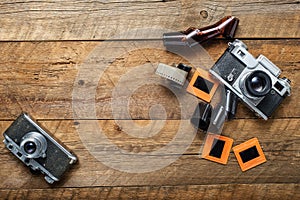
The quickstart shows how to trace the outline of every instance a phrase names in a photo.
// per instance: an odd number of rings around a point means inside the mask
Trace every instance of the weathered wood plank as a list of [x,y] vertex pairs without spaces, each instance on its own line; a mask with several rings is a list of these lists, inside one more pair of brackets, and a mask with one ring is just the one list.
[[198,185],[176,186],[154,186],[132,187],[104,187],[82,188],[71,188],[49,189],[39,189],[3,190],[5,189],[0,190],[0,196],[5,199],[18,199],[22,198],[27,199],[103,199],[154,199],[158,200],[163,199],[202,199],[206,200],[223,199],[225,200],[230,199],[272,199],[276,200],[285,199],[295,200],[300,198],[299,188],[300,189],[299,184],[222,184],[220,185]]
[[[300,108],[299,93],[300,65],[299,38],[300,10],[299,1],[288,0],[280,1],[233,1],[217,0],[131,1],[100,0],[92,1],[9,1],[5,0],[0,2],[0,55],[0,133],[4,131],[21,111],[26,111],[33,115],[47,129],[79,156],[79,163],[73,167],[60,183],[53,186],[48,186],[41,176],[32,174],[0,144],[0,199],[128,199],[291,199],[299,199],[300,161],[300,143],[299,126]],[[177,98],[167,89],[157,85],[146,85],[136,90],[129,100],[128,108],[130,117],[124,115],[124,110],[116,111],[114,117],[111,112],[114,89],[125,73],[137,66],[151,65],[154,71],[156,62],[173,63],[186,62],[183,58],[155,49],[149,49],[145,40],[141,44],[119,41],[123,45],[101,50],[112,54],[102,58],[100,54],[88,61],[92,64],[107,62],[109,66],[98,83],[83,79],[76,79],[83,63],[94,49],[106,43],[98,41],[111,38],[116,39],[141,39],[161,37],[166,30],[183,30],[190,26],[201,27],[215,22],[226,15],[235,15],[241,20],[235,37],[252,39],[245,41],[253,55],[264,54],[283,70],[283,74],[292,80],[292,95],[283,102],[271,119],[267,121],[254,119],[253,113],[243,106],[239,107],[236,120],[224,124],[223,135],[233,138],[235,146],[255,136],[259,139],[268,161],[262,165],[245,172],[241,171],[233,153],[231,151],[228,164],[224,166],[198,158],[205,136],[200,130],[195,137],[192,129],[184,128],[183,136],[175,141],[181,121],[189,124],[189,120],[179,120],[181,115]],[[96,110],[98,120],[89,126],[88,120],[71,120],[80,116],[72,110],[72,93],[74,87],[91,87],[97,85],[95,100]],[[203,46],[212,58],[204,61],[203,66],[207,68],[225,51],[227,41],[216,40]],[[145,47],[121,54],[116,60],[111,56],[122,48],[127,49],[126,45],[139,47],[145,43]],[[158,112],[149,108],[160,103],[167,112]],[[94,156],[97,151],[104,152],[100,161]],[[106,140],[96,131],[100,126],[103,130]],[[82,93],[82,100],[89,100],[91,95]],[[149,111],[155,114],[155,121],[150,121]],[[141,78],[136,70],[131,75],[137,79]],[[161,165],[171,158],[175,159],[169,164]],[[33,42],[34,41],[54,40],[58,42]],[[83,117],[90,110],[82,109]],[[124,119],[117,124],[113,119]],[[127,166],[127,172],[121,171],[122,167]],[[144,76],[148,78],[154,73],[150,72]],[[84,131],[78,131],[87,123]],[[144,29],[143,34],[135,29]],[[128,98],[121,95],[116,99]],[[157,129],[157,134],[150,132]],[[139,119],[132,121],[128,118]]]
[[[293,164],[283,156],[276,156],[276,160],[269,160],[264,164],[244,173],[240,169],[233,155],[230,155],[230,160],[226,166],[222,166],[190,155],[184,155],[174,163],[165,168],[154,172],[142,173],[129,173],[121,172],[105,166],[99,162],[95,161],[91,161],[81,158],[81,163],[74,167],[64,178],[56,187],[84,187],[107,186],[129,186],[134,185],[138,186],[149,185],[177,185],[200,184],[248,184],[255,183],[259,184],[274,183],[299,183],[299,173],[298,169],[299,159],[288,155],[290,159],[294,160]],[[29,189],[42,188],[49,188],[50,186],[44,181],[42,176],[32,175],[26,167],[22,166],[19,162],[14,159],[10,162],[8,162],[3,167],[1,172],[3,181],[0,188],[25,188]],[[79,156],[88,156],[88,151],[84,154]],[[266,153],[267,158],[273,155]],[[162,162],[166,157],[161,157]],[[298,152],[292,152],[293,155]],[[92,160],[92,158],[87,159]]]
[[[299,183],[300,175],[298,167],[300,161],[299,153],[300,149],[299,120],[295,119],[269,120],[268,122],[246,119],[248,120],[235,120],[225,125],[223,133],[235,140],[234,146],[254,137],[258,137],[268,161],[262,165],[245,172],[241,171],[232,152],[226,166],[200,159],[198,155],[204,137],[203,133],[199,133],[192,142],[188,140],[190,132],[183,133],[184,137],[166,148],[176,147],[178,150],[191,142],[190,147],[180,155],[163,152],[155,156],[156,160],[149,162],[154,157],[147,153],[161,149],[170,143],[176,135],[178,120],[169,120],[162,131],[155,136],[142,139],[131,136],[129,132],[125,132],[111,120],[100,120],[99,125],[110,140],[96,140],[100,136],[95,132],[95,128],[91,128],[84,133],[77,133],[76,128],[84,121],[78,121],[74,124],[74,120],[50,121],[44,121],[40,123],[76,153],[79,158],[79,163],[67,174],[65,178],[57,187],[119,186],[142,185],[168,185],[213,184],[227,184],[238,183],[242,184],[259,183]],[[40,176],[32,176],[28,170],[1,145],[0,158],[1,177],[0,188],[45,188],[49,187]],[[120,168],[125,165],[132,166],[131,173],[119,171],[111,168],[112,165],[106,166],[95,158],[86,148],[93,146],[98,147],[97,151],[105,152],[105,157],[101,157],[101,161],[109,159],[117,163]],[[137,164],[138,160],[142,160],[138,167],[146,169],[159,167],[156,171],[144,173],[137,173]],[[96,138],[92,142],[83,144],[79,139],[91,133]],[[141,158],[133,157],[122,161],[115,158],[127,154],[136,155],[140,154]],[[174,157],[174,162],[165,167],[160,167],[163,161]],[[1,133],[9,126],[10,122],[1,121]],[[138,123],[142,126],[150,122],[139,120]],[[109,147],[112,143],[117,145],[113,148]],[[133,127],[132,132],[137,130]],[[143,157],[142,153],[146,153]]]
[[[78,71],[81,67],[81,64],[96,46],[103,44],[99,42],[36,42],[6,43],[0,43],[1,51],[0,66],[0,88],[1,104],[6,106],[0,107],[0,119],[13,119],[22,111],[26,111],[32,114],[36,119],[70,119],[74,118],[72,107],[72,94],[74,86],[78,86],[76,79]],[[283,70],[283,75],[291,79],[292,83],[292,96],[288,98],[282,103],[273,117],[275,118],[290,117],[299,117],[299,84],[297,84],[300,75],[299,70],[300,64],[299,40],[264,40],[262,41],[250,40],[246,42],[251,53],[256,56],[260,53],[265,55]],[[96,99],[97,118],[102,119],[112,119],[111,108],[112,93],[121,76],[134,67],[146,64],[153,63],[153,71],[157,62],[161,62],[169,64],[183,62],[183,58],[173,55],[162,50],[148,49],[141,49],[133,51],[114,60],[106,71],[98,84]],[[181,115],[176,97],[167,89],[157,85],[145,85],[134,93],[129,102],[129,112],[132,118],[137,119],[149,119],[149,107],[158,103],[164,106],[169,119],[180,119]],[[227,46],[225,41],[215,41],[210,44],[206,44],[204,47],[212,58],[207,67],[221,55]],[[253,118],[254,114],[243,106],[240,106],[237,115],[238,118]],[[117,113],[118,118],[124,118],[123,113]],[[132,74],[132,77],[142,77],[138,74]],[[161,117],[157,113],[157,118]],[[152,72],[148,75],[153,76]],[[113,48],[108,51],[113,51]]]
[[[296,145],[299,138],[298,130],[299,126],[297,119],[282,119],[270,120],[266,122],[262,120],[237,120],[226,122],[223,129],[223,134],[233,138],[238,143],[239,143],[251,137],[258,137],[264,141],[264,145],[268,150],[285,151],[295,151],[299,148]],[[112,120],[99,120],[99,127],[95,127],[94,129],[102,128],[104,134],[116,144],[119,148],[132,153],[150,152],[163,147],[169,143],[174,137],[176,135],[179,128],[180,120],[172,120],[166,121],[164,125],[156,135],[143,138],[139,138],[131,134],[126,127],[120,127],[117,123]],[[71,120],[54,120],[52,121],[41,121],[40,123],[51,133],[55,134],[55,137],[61,140],[73,149],[84,149],[85,147],[81,145],[82,141],[79,136],[82,136],[79,127],[81,121],[86,122],[83,120],[79,120],[75,121]],[[204,139],[204,133],[200,131],[196,137],[190,144],[189,148],[183,154],[198,154],[202,143]],[[143,132],[140,128],[149,124],[150,120],[134,120],[133,122],[141,126],[141,127],[135,126],[131,128],[132,132],[139,130]],[[185,129],[184,133],[187,137],[183,138],[173,145],[180,147],[191,141],[187,139],[192,133]],[[4,132],[11,123],[10,121],[5,122],[1,120],[1,133]],[[104,147],[111,142],[104,141],[99,141],[99,147],[102,143],[104,149]],[[115,152],[117,151],[114,148],[104,150]],[[157,127],[157,124],[153,124],[152,127]],[[183,119],[184,123],[188,123],[188,121]],[[287,142],[287,146],[282,144]]]
[[[224,16],[229,15],[235,15],[241,20],[237,36],[241,38],[299,38],[300,34],[299,29],[300,20],[299,15],[300,9],[298,1],[291,0],[266,2],[253,0],[249,1],[227,1],[223,0],[217,1],[204,0],[196,1],[191,0],[165,1],[159,1],[155,0],[147,1],[116,1],[112,0],[108,1],[35,1],[11,1],[5,0],[0,3],[1,15],[0,22],[1,26],[0,33],[0,40],[5,41],[30,40],[93,40],[106,39],[123,32],[128,32],[119,37],[124,37],[139,38],[138,32],[134,29],[161,29],[184,30],[191,26],[204,26],[214,23]],[[157,37],[162,35],[163,31],[149,31],[148,37]]]

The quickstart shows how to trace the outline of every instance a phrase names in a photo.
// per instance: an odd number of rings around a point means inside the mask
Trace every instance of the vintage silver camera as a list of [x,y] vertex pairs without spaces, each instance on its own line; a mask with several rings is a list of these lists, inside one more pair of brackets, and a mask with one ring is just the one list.
[[61,145],[26,114],[24,113],[20,115],[4,133],[4,143],[9,150],[26,165],[30,167],[32,171],[39,172],[45,174],[45,180],[51,184],[55,181],[59,181],[62,176],[67,169],[73,164],[77,161],[77,157],[71,153],[65,148]]
[[251,109],[264,119],[267,120],[279,105],[285,97],[290,95],[291,89],[290,84],[290,80],[286,78],[278,78],[282,71],[264,56],[260,55],[256,60],[247,50],[247,46],[242,42],[236,39],[234,42],[230,43],[228,48],[210,70],[211,73],[233,92]]

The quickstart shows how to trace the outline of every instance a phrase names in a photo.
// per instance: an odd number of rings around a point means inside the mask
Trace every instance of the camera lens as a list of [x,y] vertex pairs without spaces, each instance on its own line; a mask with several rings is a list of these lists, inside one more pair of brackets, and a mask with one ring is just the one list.
[[255,91],[260,92],[262,91],[266,84],[266,81],[263,79],[259,77],[253,77],[250,81],[251,86]]
[[28,141],[30,142],[26,142],[24,145],[24,150],[27,154],[31,154],[35,153],[35,152],[37,148],[36,144],[34,142]]
[[269,92],[271,88],[271,80],[270,78],[265,72],[261,71],[255,71],[247,77],[246,82],[246,86],[247,90],[250,94],[255,96],[258,97],[264,96],[269,93]]
[[38,132],[30,132],[23,136],[21,143],[20,144],[20,148],[22,155],[23,155],[27,158],[35,158],[44,157],[46,156],[47,142],[46,138],[40,133]]

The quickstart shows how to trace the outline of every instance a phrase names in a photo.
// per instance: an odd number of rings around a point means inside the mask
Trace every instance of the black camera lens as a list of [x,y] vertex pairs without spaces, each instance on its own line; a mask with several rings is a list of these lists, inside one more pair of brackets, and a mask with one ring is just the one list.
[[248,76],[245,82],[247,90],[251,95],[258,97],[264,96],[269,93],[269,92],[271,88],[271,80],[270,78],[265,72],[261,71],[256,71],[254,72]]
[[262,91],[265,85],[265,80],[264,80],[259,77],[254,77],[250,80],[251,82],[251,86],[255,91],[260,92]]
[[24,150],[27,154],[31,154],[35,153],[36,149],[37,149],[37,147],[35,143],[31,141],[29,141],[25,143],[24,146]]

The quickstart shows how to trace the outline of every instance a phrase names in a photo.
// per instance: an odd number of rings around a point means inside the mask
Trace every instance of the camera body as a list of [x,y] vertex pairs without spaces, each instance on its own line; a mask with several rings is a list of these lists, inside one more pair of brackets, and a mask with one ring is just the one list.
[[285,97],[290,95],[291,89],[290,84],[290,80],[286,78],[278,78],[282,71],[264,56],[260,55],[256,60],[247,50],[247,46],[242,42],[236,39],[234,42],[230,43],[228,48],[210,70],[211,75],[212,74],[241,99],[246,105],[258,115],[264,119],[267,120],[280,104]]
[[39,171],[45,175],[45,180],[51,184],[55,181],[59,181],[61,177],[68,168],[77,161],[77,157],[71,153],[59,143],[44,130],[26,114],[22,113],[12,124],[4,133],[4,143],[7,148],[18,158],[26,165],[34,171]]

